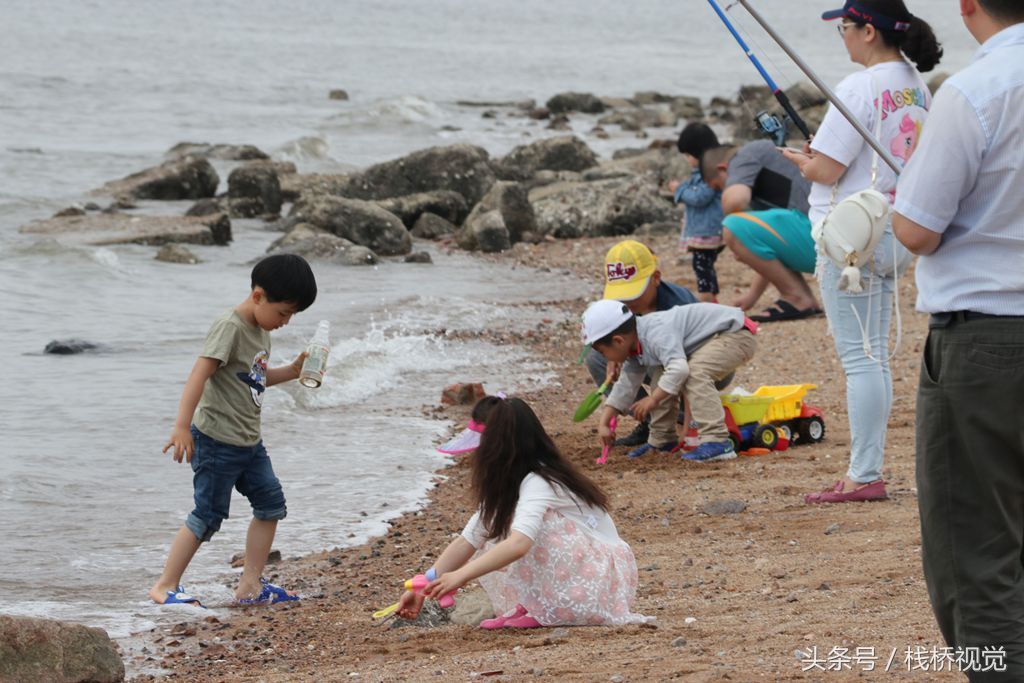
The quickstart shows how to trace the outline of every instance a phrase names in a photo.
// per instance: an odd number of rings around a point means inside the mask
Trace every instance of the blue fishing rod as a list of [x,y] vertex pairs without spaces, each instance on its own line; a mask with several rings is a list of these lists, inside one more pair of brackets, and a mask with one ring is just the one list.
[[[786,94],[776,84],[736,30],[726,14],[715,0],[708,0],[711,6],[757,70],[786,114],[787,118],[798,128],[806,140],[810,140],[811,134],[806,124],[797,113]],[[755,121],[766,134],[772,137],[777,145],[781,146],[785,144],[786,129],[785,124],[767,112],[758,112],[755,116]]]

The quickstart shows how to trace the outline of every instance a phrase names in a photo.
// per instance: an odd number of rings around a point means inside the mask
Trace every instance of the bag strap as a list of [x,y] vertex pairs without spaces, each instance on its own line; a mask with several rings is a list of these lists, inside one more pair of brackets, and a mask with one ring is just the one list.
[[[872,84],[872,90],[875,95],[876,107],[876,119],[873,134],[876,140],[880,140],[881,130],[882,97],[877,80],[874,74],[868,71]],[[879,157],[878,153],[871,147],[872,153],[871,180],[871,189],[875,189],[877,184]],[[830,202],[830,210],[836,207],[838,193],[839,179],[833,184]]]

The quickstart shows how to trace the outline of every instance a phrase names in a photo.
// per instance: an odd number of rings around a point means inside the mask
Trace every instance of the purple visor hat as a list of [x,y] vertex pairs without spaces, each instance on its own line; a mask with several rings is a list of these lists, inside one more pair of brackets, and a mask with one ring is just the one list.
[[910,28],[909,20],[897,20],[882,14],[869,7],[854,0],[848,0],[841,9],[827,11],[822,14],[822,20],[832,20],[846,18],[862,24],[869,24],[880,30],[905,31]]

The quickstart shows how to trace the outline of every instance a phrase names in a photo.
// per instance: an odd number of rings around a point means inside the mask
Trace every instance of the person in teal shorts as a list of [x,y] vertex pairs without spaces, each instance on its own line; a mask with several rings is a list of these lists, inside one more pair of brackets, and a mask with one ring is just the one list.
[[757,322],[770,322],[803,318],[821,313],[821,306],[802,274],[813,274],[815,269],[816,251],[807,214],[810,185],[782,156],[769,140],[750,142],[740,147],[722,146],[706,151],[702,160],[702,173],[708,185],[723,192],[723,237],[727,246],[741,262],[756,271],[751,286],[733,304],[745,310],[752,308],[770,283],[779,291],[779,298],[764,313],[749,316]]

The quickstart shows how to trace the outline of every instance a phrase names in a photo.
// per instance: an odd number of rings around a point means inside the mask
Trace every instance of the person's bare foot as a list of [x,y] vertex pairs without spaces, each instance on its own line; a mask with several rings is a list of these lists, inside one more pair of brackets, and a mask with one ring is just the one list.
[[148,595],[155,603],[162,604],[166,601],[168,594],[176,592],[177,586],[167,586],[155,585],[149,590]]

